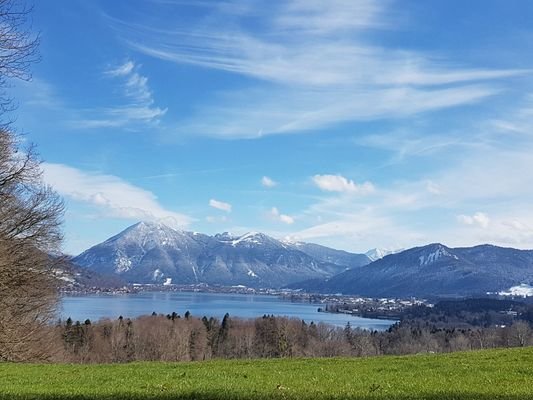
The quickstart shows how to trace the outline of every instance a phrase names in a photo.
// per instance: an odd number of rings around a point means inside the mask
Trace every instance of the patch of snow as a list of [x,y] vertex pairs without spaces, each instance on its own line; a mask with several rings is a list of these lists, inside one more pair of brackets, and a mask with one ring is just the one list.
[[164,275],[164,274],[158,267],[153,273],[152,281],[157,281],[161,279]]
[[298,241],[292,236],[285,236],[284,238],[280,240],[281,242],[281,243],[294,246],[302,246],[305,244],[303,243]]
[[163,286],[168,286],[172,284],[172,278],[166,278],[165,283],[164,281]]
[[256,232],[250,232],[243,235],[237,239],[231,241],[231,245],[234,246],[244,242],[245,243],[261,244],[261,242],[257,238],[260,234]]
[[115,269],[116,273],[123,273],[128,271],[131,269],[132,263],[130,259],[121,252],[119,251],[118,250],[115,259]]
[[419,257],[420,266],[424,266],[429,265],[444,257],[452,257],[450,258],[458,259],[458,257],[450,253],[443,247],[439,246],[435,251],[427,255],[423,255]]
[[248,275],[252,277],[259,277],[250,269],[248,269],[247,275]]
[[146,252],[154,248],[154,247],[163,246],[175,247],[187,240],[187,234],[182,231],[176,230],[162,223],[142,222],[130,227],[123,232],[104,242],[108,244],[113,243],[120,245],[133,243],[139,246],[142,250]]
[[505,291],[501,291],[497,293],[500,294],[498,295],[505,296],[528,297],[533,296],[533,287],[527,284],[521,284],[517,286],[514,286]]
[[195,277],[195,281],[197,282],[199,281],[198,278],[196,268],[194,264],[192,264],[192,270]]
[[219,233],[215,234],[214,239],[215,237],[218,241],[225,242],[231,241],[235,239],[234,235],[230,232],[222,232],[224,233]]

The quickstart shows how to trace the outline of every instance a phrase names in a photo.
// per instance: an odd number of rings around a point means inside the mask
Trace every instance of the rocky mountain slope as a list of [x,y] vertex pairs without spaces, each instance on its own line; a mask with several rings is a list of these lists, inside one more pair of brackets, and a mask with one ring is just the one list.
[[127,284],[118,276],[114,274],[103,274],[75,265],[66,257],[61,263],[57,263],[52,270],[52,272],[57,280],[57,285],[60,290],[69,291],[81,291],[93,288],[105,289],[120,288]]
[[396,254],[390,254],[366,266],[344,272],[331,278],[310,281],[292,285],[291,287],[320,292],[354,294],[379,297],[405,297],[414,296],[421,297],[466,296],[501,291],[520,284],[533,282],[533,250],[519,250],[488,245],[482,245],[469,248],[449,248],[441,244],[431,244],[426,246],[413,248]]
[[252,232],[241,236],[234,236],[227,233],[211,236],[193,232],[178,231],[162,224],[141,222],[132,226],[115,236],[89,249],[72,260],[78,265],[103,274],[114,274],[131,283],[157,283],[170,282],[178,284],[202,283],[228,285],[245,285],[251,287],[280,287],[294,282],[315,278],[326,278],[367,261],[366,256],[343,254],[342,261],[353,263],[349,265],[336,263],[339,259],[328,260],[326,256],[322,257],[314,257],[298,246],[282,242],[261,233]]
[[347,266],[347,269],[358,267],[369,264],[372,260],[365,254],[352,253],[341,250],[334,249],[324,246],[312,243],[298,242],[284,242],[320,261]]

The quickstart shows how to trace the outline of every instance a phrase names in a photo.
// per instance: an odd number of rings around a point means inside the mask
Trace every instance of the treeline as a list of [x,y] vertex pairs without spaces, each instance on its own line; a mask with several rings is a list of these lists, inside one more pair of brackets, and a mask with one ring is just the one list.
[[[381,309],[370,301],[362,305],[357,305],[358,310],[354,315],[366,318],[389,318],[411,323],[423,323],[427,321],[439,328],[460,328],[483,327],[487,328],[493,326],[511,325],[517,321],[524,321],[533,324],[533,304],[527,302],[527,298],[520,301],[507,299],[485,298],[470,298],[468,299],[442,300],[433,305],[422,304],[402,307],[397,305],[391,309]],[[325,311],[336,313],[352,310],[355,306],[349,303],[326,304]]]
[[401,316],[402,321],[415,322],[421,323],[427,321],[432,325],[440,328],[459,327],[483,327],[487,328],[493,326],[508,326],[518,321],[523,321],[533,325],[533,305],[511,300],[506,300],[486,298],[471,298],[473,299],[450,300],[441,301],[430,307],[423,305],[411,307],[405,310]]
[[421,324],[401,322],[382,332],[355,329],[348,325],[344,328],[323,324],[306,323],[300,320],[281,317],[265,316],[253,320],[232,318],[227,314],[221,321],[215,318],[195,318],[188,313],[182,317],[174,313],[166,316],[160,315],[144,316],[134,319],[103,320],[96,323],[67,320],[52,327],[54,339],[49,348],[54,350],[48,360],[59,362],[90,363],[108,363],[142,361],[192,361],[219,358],[248,358],[366,356],[393,354],[397,355],[433,352],[447,352],[488,348],[525,346],[533,344],[533,336],[531,326],[521,320],[507,327],[464,329],[440,329],[427,322]]

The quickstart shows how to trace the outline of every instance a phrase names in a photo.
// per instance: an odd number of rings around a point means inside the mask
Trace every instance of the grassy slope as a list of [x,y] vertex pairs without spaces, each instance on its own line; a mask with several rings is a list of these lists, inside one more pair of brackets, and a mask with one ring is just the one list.
[[228,399],[258,398],[263,399],[427,399],[533,399],[533,348],[526,348],[437,355],[421,355],[402,357],[381,357],[362,359],[299,359],[236,361],[214,361],[190,363],[137,363],[116,365],[60,365],[0,364],[0,399]]

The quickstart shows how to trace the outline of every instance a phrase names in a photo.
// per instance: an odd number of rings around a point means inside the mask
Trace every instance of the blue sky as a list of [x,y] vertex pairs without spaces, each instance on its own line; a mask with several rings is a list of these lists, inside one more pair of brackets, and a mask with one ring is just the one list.
[[33,29],[41,32],[41,62],[33,67],[33,80],[28,83],[14,82],[11,90],[19,105],[15,113],[17,128],[36,144],[44,161],[44,179],[64,197],[68,208],[65,218],[65,251],[76,254],[139,220],[160,220],[176,228],[208,233],[262,231],[279,238],[287,237],[359,252],[375,247],[402,248],[438,241],[454,247],[485,243],[532,249],[533,229],[533,54],[532,1],[414,1],[358,0],[216,1],[200,0],[102,1],[61,0],[34,4]]

